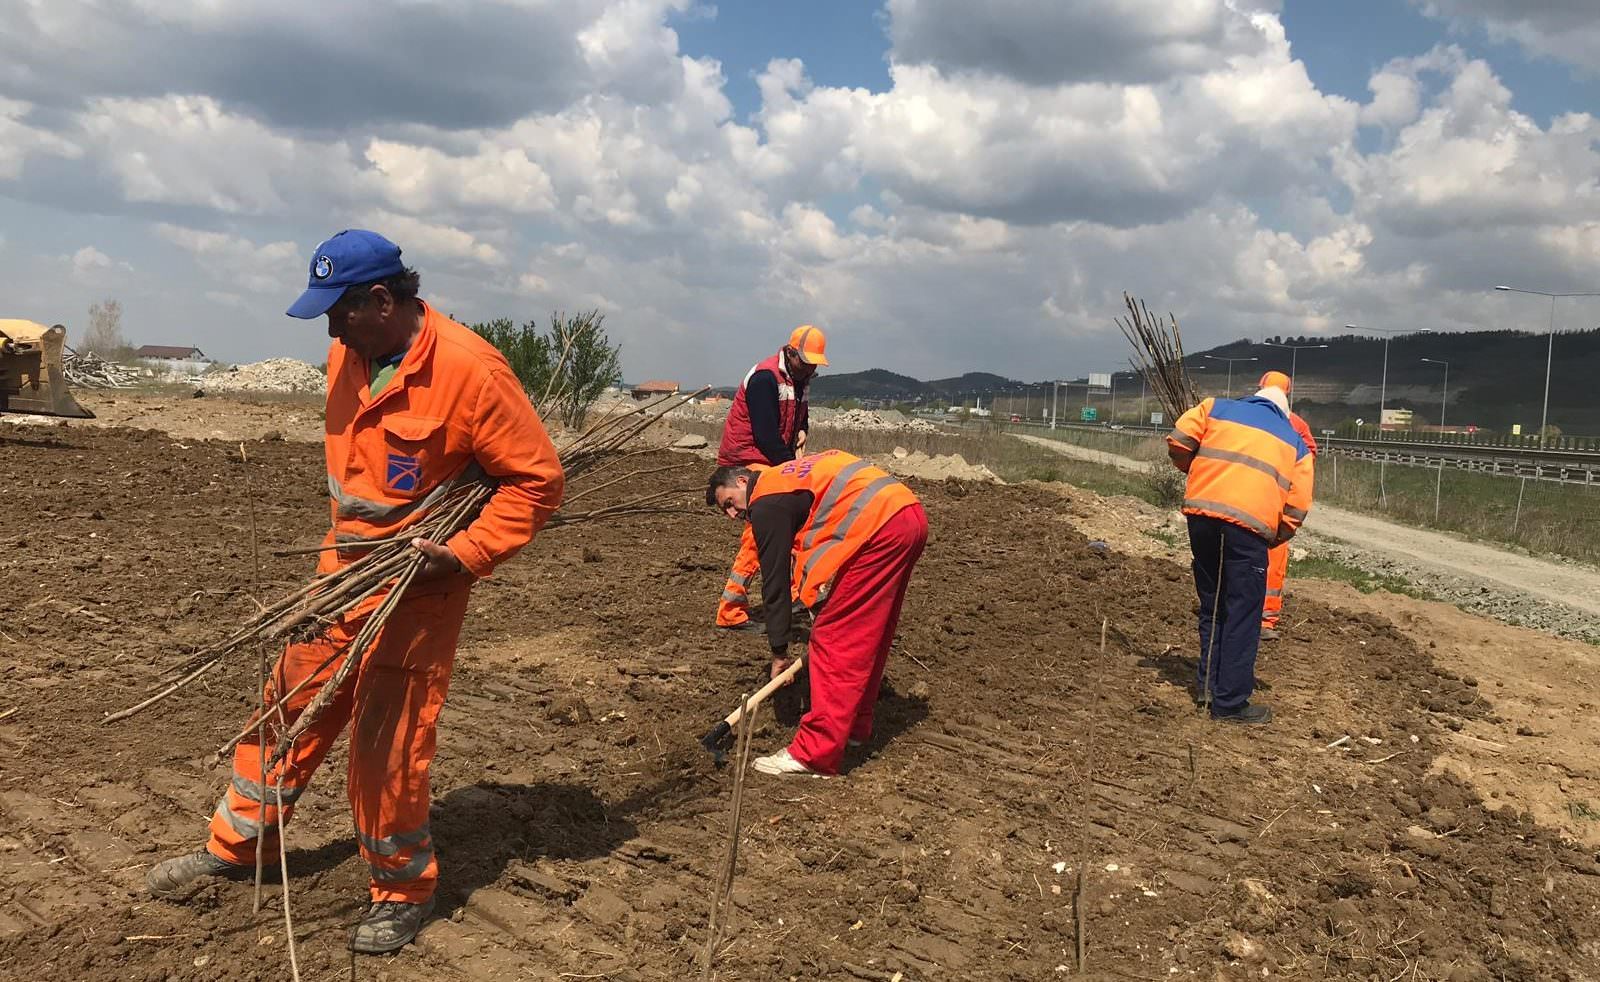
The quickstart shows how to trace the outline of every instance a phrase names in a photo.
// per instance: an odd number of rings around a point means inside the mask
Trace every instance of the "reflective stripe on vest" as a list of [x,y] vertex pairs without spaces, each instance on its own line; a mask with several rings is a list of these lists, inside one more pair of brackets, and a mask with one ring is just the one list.
[[[893,476],[886,475],[871,482],[852,503],[842,519],[834,528],[832,533],[818,545],[806,559],[800,571],[800,581],[803,590],[812,570],[825,555],[848,537],[850,530],[872,499],[886,488],[899,483]],[[819,526],[827,524],[833,516],[819,509],[815,519]],[[812,534],[813,540],[820,529],[814,527]],[[840,477],[844,477],[846,472],[841,472]]]
[[1269,539],[1275,538],[1277,530],[1268,527],[1256,517],[1241,509],[1225,503],[1203,499],[1186,498],[1182,506],[1184,510],[1193,509],[1212,515],[1229,519]]

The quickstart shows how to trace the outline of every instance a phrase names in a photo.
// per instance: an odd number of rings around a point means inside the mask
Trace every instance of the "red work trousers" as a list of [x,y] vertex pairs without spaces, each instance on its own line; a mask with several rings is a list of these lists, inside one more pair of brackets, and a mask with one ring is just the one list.
[[1287,541],[1269,550],[1266,578],[1266,593],[1261,621],[1261,627],[1275,629],[1280,618],[1289,557],[1290,546]]
[[811,631],[808,654],[811,705],[789,748],[791,755],[817,772],[836,774],[850,738],[863,742],[871,736],[875,703],[913,568],[925,548],[929,527],[923,506],[912,503],[891,517],[841,569]]
[[[743,526],[739,549],[717,607],[716,624],[720,627],[735,627],[749,621],[749,589],[752,581],[760,569],[759,555],[751,526],[747,522]],[[791,575],[791,603],[798,599],[798,583]]]
[[[254,864],[259,823],[266,822],[266,854],[276,856],[279,805],[286,825],[300,796],[347,723],[353,721],[349,755],[348,792],[360,851],[369,866],[371,900],[421,903],[433,894],[439,874],[429,830],[430,768],[436,747],[436,723],[445,700],[470,589],[465,583],[401,601],[373,646],[316,722],[298,738],[285,760],[267,775],[265,792],[259,784],[261,754],[254,732],[235,749],[231,784],[211,820],[208,850],[228,862]],[[348,648],[375,604],[369,602],[314,641],[289,645],[272,672],[267,704],[309,677],[313,680],[291,698],[285,711],[292,724],[344,660],[341,656],[323,669],[330,656]],[[270,758],[275,742],[269,724],[267,753]],[[281,803],[277,786],[281,772]]]

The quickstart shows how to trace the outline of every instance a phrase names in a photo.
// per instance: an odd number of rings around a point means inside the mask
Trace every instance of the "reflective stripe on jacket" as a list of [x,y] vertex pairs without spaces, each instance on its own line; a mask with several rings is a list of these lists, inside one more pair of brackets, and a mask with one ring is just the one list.
[[1280,523],[1297,530],[1311,506],[1313,475],[1311,453],[1282,410],[1264,398],[1250,397],[1238,400],[1208,398],[1181,416],[1167,441],[1194,453],[1188,474],[1182,512],[1219,518],[1243,526],[1268,540],[1276,539]]
[[716,462],[721,466],[748,466],[753,463],[769,463],[757,444],[752,430],[747,400],[746,386],[752,376],[761,371],[771,371],[777,381],[779,432],[784,445],[792,449],[796,442],[798,420],[804,416],[802,410],[807,399],[805,387],[796,387],[786,371],[781,351],[752,367],[741,382],[726,417]]
[[[499,485],[474,522],[445,543],[472,575],[482,578],[528,543],[561,502],[565,479],[555,449],[520,384],[502,355],[481,337],[423,304],[424,321],[393,378],[375,397],[369,393],[369,363],[337,339],[330,347],[325,446],[332,527],[324,544],[343,544],[390,537],[421,520],[453,488],[488,476]],[[327,573],[360,556],[358,548],[323,551],[318,571]]]
[[799,582],[799,600],[808,606],[814,606],[842,567],[888,520],[905,507],[919,502],[912,491],[885,471],[844,451],[829,450],[760,471],[748,495],[751,503],[766,495],[808,491],[814,496],[810,512],[793,545],[795,574]]

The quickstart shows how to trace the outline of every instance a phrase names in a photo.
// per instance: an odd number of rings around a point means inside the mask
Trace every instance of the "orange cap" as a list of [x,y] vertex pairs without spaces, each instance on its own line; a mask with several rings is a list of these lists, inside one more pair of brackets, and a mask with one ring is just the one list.
[[825,366],[829,364],[825,351],[826,341],[824,333],[819,329],[811,325],[801,325],[792,332],[788,341],[788,346],[794,349],[802,361],[812,365]]
[[1261,378],[1258,384],[1259,388],[1275,387],[1282,389],[1286,394],[1291,390],[1291,381],[1288,375],[1279,371],[1268,371]]

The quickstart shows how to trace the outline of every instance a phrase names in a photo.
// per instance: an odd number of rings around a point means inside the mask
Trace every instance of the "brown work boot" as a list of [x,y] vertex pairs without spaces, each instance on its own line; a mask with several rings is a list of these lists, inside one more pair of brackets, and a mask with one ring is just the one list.
[[146,878],[147,889],[155,896],[165,898],[175,897],[203,879],[217,877],[235,880],[243,878],[253,878],[253,867],[231,863],[217,857],[203,848],[196,852],[162,861],[150,870]]
[[435,908],[435,898],[431,897],[420,904],[390,901],[373,903],[362,921],[352,930],[348,948],[355,952],[366,954],[385,954],[395,951],[414,940],[423,923]]

